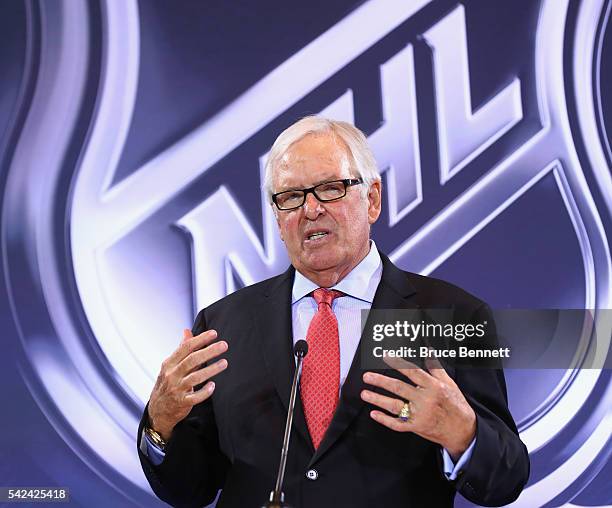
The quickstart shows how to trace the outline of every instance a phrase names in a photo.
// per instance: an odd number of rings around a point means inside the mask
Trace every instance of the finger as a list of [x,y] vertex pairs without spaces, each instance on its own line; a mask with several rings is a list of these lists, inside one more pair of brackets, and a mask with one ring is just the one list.
[[191,330],[187,328],[186,327],[183,331],[183,338],[182,342],[183,342],[191,338],[193,338],[193,335]]
[[384,358],[385,363],[405,376],[418,386],[426,387],[430,385],[432,380],[430,374],[413,363],[399,358]]
[[394,415],[398,415],[402,409],[405,401],[394,398],[389,397],[367,390],[363,390],[361,393],[361,398],[365,401],[378,407],[385,410]]
[[183,377],[190,373],[195,369],[199,369],[201,365],[209,361],[227,351],[229,345],[224,341],[219,341],[204,348],[192,352],[177,365],[176,371],[179,376]]
[[420,396],[417,389],[405,382],[376,373],[370,372],[366,372],[363,377],[364,382],[384,389],[406,400],[413,400]]
[[199,390],[193,392],[185,397],[185,401],[193,406],[202,402],[209,398],[213,394],[215,387],[214,381],[210,381],[204,386]]
[[213,342],[217,338],[217,334],[216,330],[212,329],[203,332],[196,336],[189,339],[184,339],[169,359],[170,365],[177,365],[189,355],[193,352],[202,348]]
[[450,377],[440,362],[437,358],[430,358],[425,361],[425,365],[431,375],[441,381],[447,381],[451,379]]
[[404,422],[398,418],[390,416],[382,412],[375,410],[370,412],[370,417],[379,423],[395,431],[400,432],[405,432],[412,431],[414,427],[411,421]]
[[204,368],[195,371],[186,376],[183,380],[183,384],[185,388],[189,389],[203,383],[227,368],[228,364],[227,359],[221,359]]

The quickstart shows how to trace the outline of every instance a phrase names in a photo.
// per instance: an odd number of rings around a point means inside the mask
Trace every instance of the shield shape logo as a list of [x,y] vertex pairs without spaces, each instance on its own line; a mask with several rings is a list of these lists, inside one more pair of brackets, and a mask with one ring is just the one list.
[[[247,145],[251,148],[257,183],[265,155],[276,133],[289,122],[291,108],[386,40],[387,36],[437,2],[369,0],[269,73],[219,113],[118,182],[113,177],[126,142],[137,97],[139,72],[139,12],[135,2],[104,2],[104,39],[96,98],[75,170],[67,175],[65,155],[75,141],[69,132],[57,132],[53,121],[58,111],[76,125],[80,112],[72,97],[82,97],[89,85],[87,45],[91,42],[87,27],[70,21],[89,15],[85,7],[68,3],[44,20],[46,29],[64,41],[59,50],[42,47],[42,58],[54,64],[41,69],[12,164],[3,216],[6,266],[35,287],[33,302],[26,304],[13,278],[13,310],[27,346],[32,389],[47,413],[85,457],[113,465],[127,482],[146,489],[133,449],[133,430],[162,360],[175,348],[180,330],[192,321],[194,311],[239,287],[281,272],[288,262],[264,194],[250,210],[238,199],[235,181],[206,186],[208,175]],[[580,248],[584,270],[584,308],[612,308],[610,252],[600,206],[592,196],[583,168],[588,165],[605,199],[603,213],[612,214],[612,183],[592,85],[596,69],[584,68],[583,54],[595,55],[610,14],[602,1],[580,6],[573,42],[574,91],[569,94],[563,57],[568,1],[546,0],[540,5],[534,57],[539,127],[391,247],[390,257],[399,265],[424,274],[432,273],[546,177],[552,178],[563,200]],[[426,204],[416,83],[415,44],[430,51],[433,73],[439,186],[449,188],[478,158],[519,125],[524,116],[520,78],[512,76],[494,96],[475,109],[471,103],[465,11],[459,4],[418,31],[418,41],[409,38],[380,58],[376,76],[380,86],[381,122],[368,135],[385,179],[388,231],[400,226]],[[572,407],[581,406],[605,379],[602,371],[563,372],[555,381],[550,396],[536,402],[523,414],[522,437],[533,455],[552,456],[557,435],[578,416]],[[516,504],[533,506],[580,490],[572,472],[561,467],[540,473]],[[603,419],[589,421],[590,436],[573,439],[571,459],[577,464],[599,464],[607,454],[610,432]],[[354,122],[358,92],[348,86],[320,107],[322,114]],[[575,129],[589,142],[585,161],[578,156]],[[25,310],[33,306],[46,318],[33,325]],[[40,159],[45,156],[47,177],[41,178]],[[569,101],[576,102],[576,119],[569,114]],[[105,435],[104,450],[99,445],[99,431]]]

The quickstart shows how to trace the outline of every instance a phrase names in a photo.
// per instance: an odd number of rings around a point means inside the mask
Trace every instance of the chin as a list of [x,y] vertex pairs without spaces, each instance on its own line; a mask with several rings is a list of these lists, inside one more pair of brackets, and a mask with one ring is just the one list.
[[340,264],[339,256],[331,254],[323,249],[318,252],[311,252],[303,258],[302,266],[310,271],[322,271],[334,268]]

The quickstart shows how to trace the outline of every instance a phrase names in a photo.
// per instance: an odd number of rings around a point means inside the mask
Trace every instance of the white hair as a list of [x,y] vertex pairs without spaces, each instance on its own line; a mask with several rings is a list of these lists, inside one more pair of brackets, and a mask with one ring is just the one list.
[[329,134],[338,138],[343,141],[349,152],[351,167],[358,177],[362,178],[365,184],[362,195],[366,196],[371,184],[381,179],[374,156],[367,143],[365,134],[348,122],[333,120],[313,115],[305,117],[291,125],[278,136],[269,153],[265,168],[263,187],[270,201],[274,191],[272,181],[274,172],[291,146],[309,134]]

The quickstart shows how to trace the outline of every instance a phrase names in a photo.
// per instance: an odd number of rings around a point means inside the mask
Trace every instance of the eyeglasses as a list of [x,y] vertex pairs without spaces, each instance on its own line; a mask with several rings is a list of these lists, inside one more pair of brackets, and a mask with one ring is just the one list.
[[298,208],[304,205],[308,193],[312,193],[319,202],[329,202],[341,199],[346,195],[348,187],[364,183],[362,178],[344,179],[321,183],[311,188],[290,190],[278,193],[272,195],[272,200],[279,210],[290,210]]

